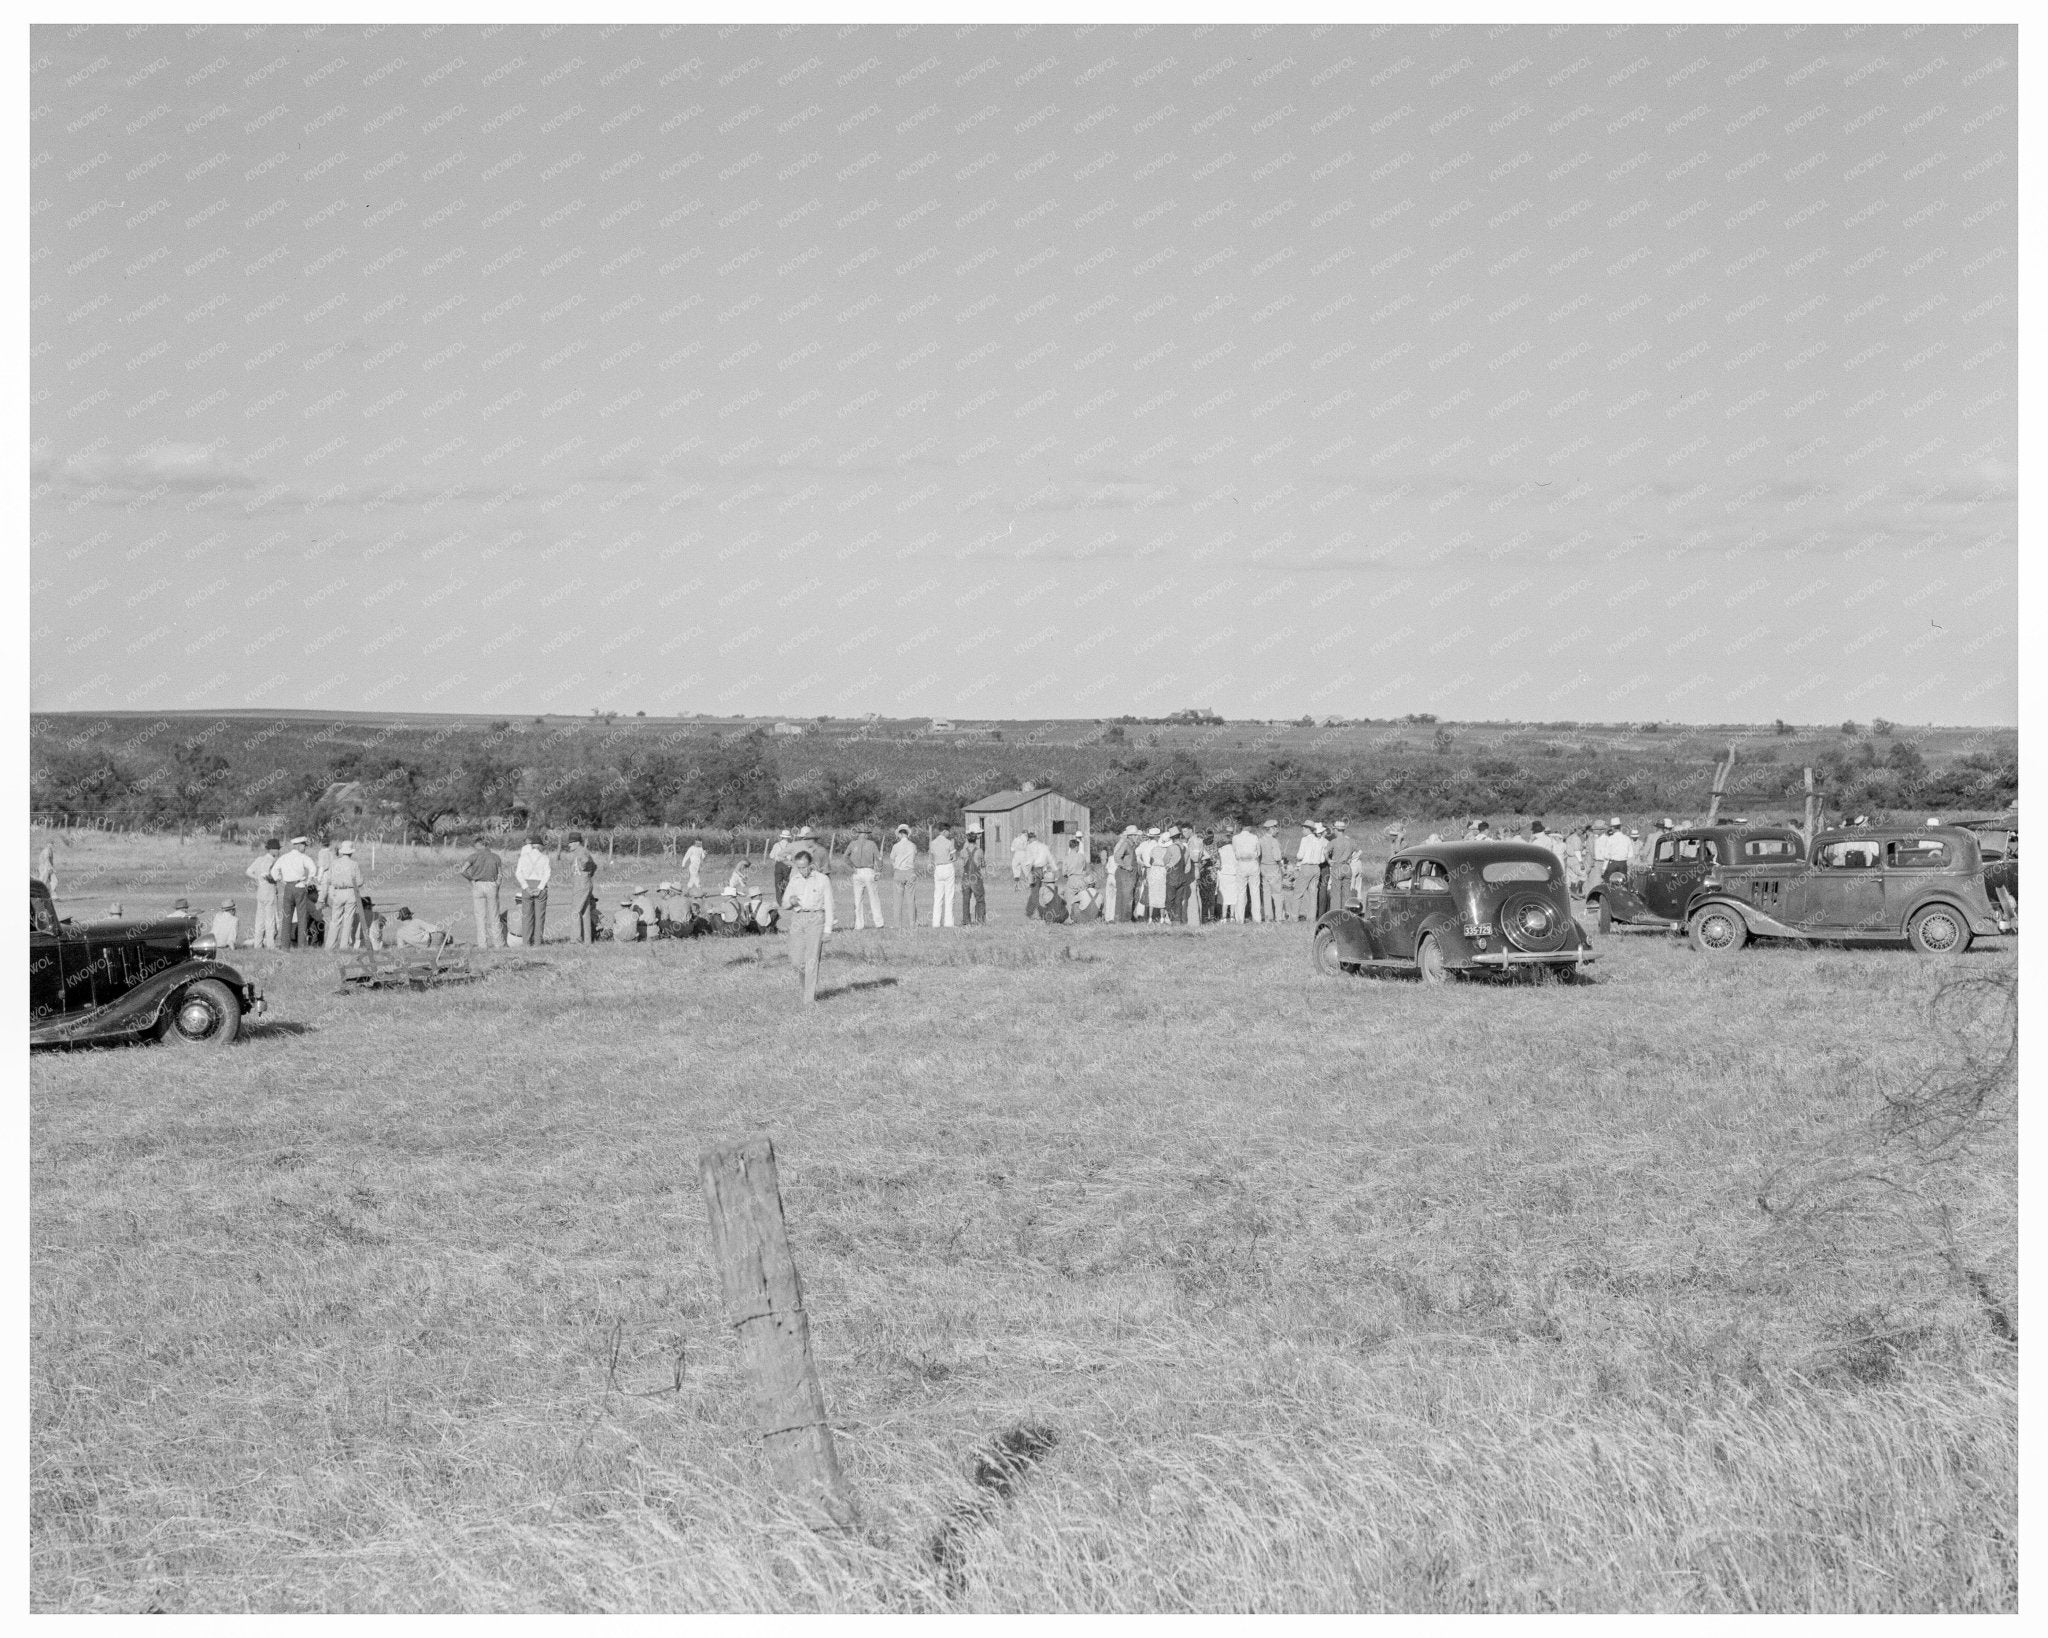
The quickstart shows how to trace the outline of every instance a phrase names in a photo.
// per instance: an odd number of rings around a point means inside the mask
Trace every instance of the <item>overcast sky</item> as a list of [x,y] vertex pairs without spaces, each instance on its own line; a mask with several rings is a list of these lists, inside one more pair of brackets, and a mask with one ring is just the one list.
[[204,707],[1097,716],[1208,706],[1229,716],[1437,714],[1463,718],[2015,721],[2015,32],[2009,27],[1899,28],[318,28],[38,27],[32,51],[32,704],[39,709]]

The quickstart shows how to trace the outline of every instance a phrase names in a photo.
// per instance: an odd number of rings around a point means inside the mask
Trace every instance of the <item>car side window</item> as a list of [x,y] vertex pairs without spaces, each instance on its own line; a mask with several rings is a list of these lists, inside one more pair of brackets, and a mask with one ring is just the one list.
[[1829,844],[1816,851],[1814,862],[1820,869],[1833,870],[1875,869],[1879,860],[1875,842],[1863,840],[1845,840]]
[[1916,838],[1886,843],[1886,863],[1888,868],[1906,870],[1935,870],[1949,868],[1953,862],[1953,848],[1947,840],[1927,838]]
[[1450,889],[1447,869],[1441,862],[1430,860],[1418,861],[1414,876],[1414,889],[1419,892],[1448,893]]
[[1664,837],[1656,843],[1653,863],[1660,865],[1671,864],[1679,858],[1679,843],[1676,838]]
[[1676,843],[1677,860],[1683,864],[1693,864],[1712,861],[1713,856],[1711,839],[1693,837],[1678,839]]
[[1742,855],[1745,860],[1790,859],[1796,852],[1795,846],[1789,839],[1781,837],[1747,838],[1742,845]]
[[1398,891],[1407,889],[1415,868],[1415,861],[1407,859],[1396,859],[1389,862],[1385,878],[1385,888]]
[[31,915],[31,933],[55,934],[58,930],[58,921],[50,901],[32,894],[30,899]]

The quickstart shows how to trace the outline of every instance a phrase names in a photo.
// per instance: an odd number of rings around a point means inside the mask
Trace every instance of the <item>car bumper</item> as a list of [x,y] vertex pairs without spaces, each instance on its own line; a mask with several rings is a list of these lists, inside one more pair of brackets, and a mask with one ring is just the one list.
[[1582,966],[1593,963],[1598,958],[1593,952],[1581,950],[1538,953],[1515,951],[1475,952],[1468,958],[1471,965],[1499,968],[1532,965]]

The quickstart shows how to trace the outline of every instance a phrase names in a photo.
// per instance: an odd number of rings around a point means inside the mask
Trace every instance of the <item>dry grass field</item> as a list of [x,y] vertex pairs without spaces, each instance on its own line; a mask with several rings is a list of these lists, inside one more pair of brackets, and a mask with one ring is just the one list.
[[[32,1090],[32,1603],[39,1610],[2013,1610],[2017,1603],[2016,1114],[2003,1051],[2015,955],[1991,946],[1944,965],[1902,951],[1752,950],[1718,965],[1660,937],[1607,937],[1597,985],[1443,986],[1314,977],[1302,926],[1160,931],[1028,924],[1006,879],[984,930],[842,933],[827,946],[821,1003],[803,1012],[778,940],[513,950],[482,983],[432,994],[340,995],[331,956],[242,955],[273,1006],[241,1046],[210,1057],[155,1047],[38,1056]],[[826,1394],[865,1521],[856,1539],[817,1537],[762,1495],[734,1346],[721,1314],[694,1163],[709,1144],[762,1129],[772,1135]],[[215,900],[235,888],[242,856],[206,843],[103,837],[63,855],[65,908]],[[464,926],[453,859],[384,857],[375,896]],[[1005,1497],[974,1490],[974,1453],[1019,1427],[1053,1440]]]

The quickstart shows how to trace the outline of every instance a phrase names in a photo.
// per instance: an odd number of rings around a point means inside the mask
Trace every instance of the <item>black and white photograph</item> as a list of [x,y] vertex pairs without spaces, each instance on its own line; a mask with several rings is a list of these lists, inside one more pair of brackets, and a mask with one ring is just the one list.
[[469,12],[391,24],[227,7],[228,20],[26,21],[28,175],[26,1397],[28,1609],[123,1614],[2017,1613],[2019,1573],[2020,38],[2014,21],[1177,10],[1065,16]]

